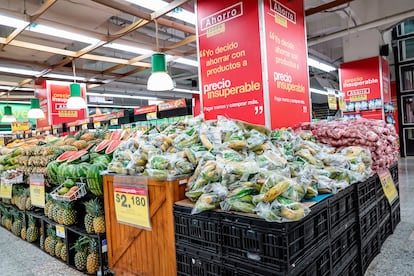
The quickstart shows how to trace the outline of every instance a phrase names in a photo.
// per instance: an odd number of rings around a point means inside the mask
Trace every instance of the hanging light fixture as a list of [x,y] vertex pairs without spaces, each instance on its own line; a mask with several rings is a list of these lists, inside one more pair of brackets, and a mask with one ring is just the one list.
[[16,118],[13,114],[12,111],[12,107],[8,105],[9,93],[8,91],[7,98],[7,103],[5,107],[4,105],[4,110],[1,122],[3,123],[7,123],[16,122]]
[[87,106],[85,99],[82,97],[81,92],[81,88],[80,84],[76,83],[76,79],[75,66],[74,61],[72,61],[73,72],[74,78],[74,83],[71,83],[69,89],[70,87],[70,96],[67,101],[66,106],[67,109],[79,110],[80,109],[85,109]]
[[41,119],[45,118],[45,115],[43,111],[40,107],[40,102],[38,98],[34,98],[30,100],[31,106],[30,110],[28,112],[27,117],[33,119]]
[[[175,87],[171,76],[167,73],[166,60],[165,54],[162,53],[154,53],[151,60],[152,62],[152,73],[148,80],[147,85],[147,89],[153,91],[164,91],[171,90]],[[159,52],[158,35],[158,25],[155,19],[156,39],[156,47],[158,52]]]

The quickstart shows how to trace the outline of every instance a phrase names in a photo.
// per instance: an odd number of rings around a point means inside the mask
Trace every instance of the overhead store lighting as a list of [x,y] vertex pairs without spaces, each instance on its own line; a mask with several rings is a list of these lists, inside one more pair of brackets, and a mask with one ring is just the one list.
[[23,75],[34,76],[41,73],[40,71],[31,70],[21,69],[6,67],[0,67],[0,72],[13,73],[11,74]]
[[195,94],[199,94],[201,93],[197,90],[182,89],[180,88],[175,88],[171,91],[178,92],[186,93]]
[[122,98],[133,99],[150,100],[155,100],[158,98],[154,97],[139,96],[127,95],[118,94],[102,93],[95,93],[93,92],[89,93],[88,91],[87,96],[96,96],[107,97]]
[[67,101],[66,106],[67,109],[78,110],[87,108],[86,100],[82,97],[80,84],[76,83],[76,79],[75,64],[73,60],[72,62],[73,74],[75,81],[69,85],[70,89],[70,96]]
[[31,106],[30,110],[28,112],[27,116],[28,118],[37,119],[42,119],[46,116],[45,115],[43,111],[40,107],[40,102],[38,98],[34,98],[30,100]]
[[199,66],[199,63],[197,61],[185,58],[180,57],[176,58],[174,56],[168,55],[166,57],[170,62],[170,60],[176,62],[176,63],[180,63],[186,65],[197,67]]
[[0,15],[0,25],[16,28],[22,28],[26,26],[29,22],[15,18],[2,15]]
[[[152,1],[144,0],[126,0],[126,1],[134,4],[143,7],[152,11],[156,11],[161,9],[169,4],[170,3],[160,0],[150,0]],[[196,19],[195,14],[186,10],[181,8],[178,8],[173,11],[165,15],[184,21],[193,25],[195,25],[196,21]]]
[[7,102],[5,106],[4,105],[4,110],[1,122],[6,123],[16,122],[16,118],[13,114],[12,111],[12,107],[8,105],[9,96],[9,92],[7,95]]
[[103,47],[115,49],[133,53],[145,55],[146,54],[152,54],[153,52],[154,51],[142,48],[132,46],[116,43],[109,43],[103,46]]
[[307,62],[308,60],[308,66],[310,66],[326,72],[336,71],[336,68],[332,66],[321,62],[314,59],[308,57]]
[[71,32],[56,28],[38,24],[33,22],[30,26],[29,30],[35,32],[48,35],[62,38],[70,40],[73,40],[89,44],[95,44],[99,42],[100,40],[95,38]]

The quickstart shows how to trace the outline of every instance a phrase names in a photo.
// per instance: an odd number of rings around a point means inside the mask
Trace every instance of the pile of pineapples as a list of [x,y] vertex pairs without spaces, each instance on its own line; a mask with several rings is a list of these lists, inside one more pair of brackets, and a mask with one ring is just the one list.
[[41,233],[41,229],[38,225],[35,218],[29,214],[27,222],[23,214],[18,211],[13,209],[9,209],[3,206],[0,206],[1,214],[1,225],[10,231],[15,235],[22,238],[22,239],[32,243],[37,241],[39,238]]
[[84,218],[84,223],[86,232],[90,234],[98,234],[105,233],[105,220],[103,208],[101,203],[98,198],[95,198],[85,202],[85,206],[86,214]]
[[74,244],[72,248],[76,251],[74,258],[74,262],[75,266],[78,270],[82,271],[86,270],[88,274],[96,274],[99,268],[99,264],[98,243],[96,239],[90,238],[83,236],[79,236],[79,237]]
[[47,230],[47,235],[45,239],[43,235],[42,235],[40,239],[40,247],[43,249],[52,256],[55,256],[62,259],[64,261],[68,260],[67,259],[67,254],[68,254],[66,245],[65,241],[61,238],[57,237],[56,232],[53,228],[53,226],[49,224],[48,223]]
[[48,194],[46,205],[45,203],[44,213],[48,218],[60,224],[67,225],[72,225],[76,223],[77,219],[77,213],[73,206],[72,202],[66,201],[61,201],[55,200],[49,195]]
[[11,204],[15,205],[18,209],[23,211],[26,210],[32,210],[35,208],[34,207],[31,203],[30,193],[30,189],[21,187],[18,185],[13,185],[13,191],[12,193],[13,195],[11,200]]

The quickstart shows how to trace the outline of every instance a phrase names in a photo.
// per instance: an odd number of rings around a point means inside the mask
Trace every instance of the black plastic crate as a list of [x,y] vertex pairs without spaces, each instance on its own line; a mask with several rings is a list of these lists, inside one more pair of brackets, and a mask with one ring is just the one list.
[[276,272],[284,272],[295,266],[299,259],[309,254],[311,250],[326,241],[329,236],[329,214],[327,206],[327,200],[315,204],[311,208],[311,212],[308,216],[301,220],[296,222],[280,223],[272,223],[260,218],[232,213],[224,213],[222,219],[223,247],[223,257],[230,259],[236,257],[251,262],[257,266],[264,266],[268,267]]
[[385,219],[389,218],[390,212],[391,214],[391,207],[387,199],[384,194],[382,197],[377,200],[378,221],[379,225],[383,223]]
[[325,276],[332,275],[331,266],[331,253],[328,242],[326,244],[314,249],[314,252],[310,255],[305,257],[305,259],[298,264],[297,264],[295,269],[289,275],[310,276]]
[[330,241],[330,245],[332,260],[332,268],[336,268],[342,265],[344,260],[349,253],[358,243],[358,225],[355,223],[348,228],[348,229],[335,239]]
[[274,275],[288,275],[281,273],[276,273],[272,270],[264,267],[247,262],[239,258],[233,257],[229,258],[226,258],[223,260],[222,275],[229,276],[253,276]]
[[389,168],[390,172],[390,173],[395,184],[399,183],[398,170],[398,162],[397,162]]
[[177,271],[177,276],[213,276],[222,275],[222,271],[221,258],[214,254],[208,253],[202,250],[197,250],[193,248],[182,246],[177,246],[176,249]]
[[360,257],[361,273],[364,274],[369,265],[375,257],[379,252],[380,247],[378,231],[377,233],[374,233],[370,236],[366,238],[366,240],[365,245],[361,246],[360,253]]
[[359,236],[362,243],[363,244],[365,243],[366,237],[371,235],[375,232],[377,235],[378,231],[378,219],[377,206],[375,202],[373,206],[372,204],[366,211],[364,215],[359,216]]
[[392,227],[390,213],[384,220],[383,222],[379,224],[379,228],[378,232],[379,238],[380,248],[381,248],[386,239],[392,234]]
[[333,267],[332,271],[332,275],[343,276],[357,276],[362,275],[360,271],[359,253],[357,244],[355,245],[347,254],[341,261],[341,265],[336,267]]
[[328,203],[330,222],[330,230],[331,238],[335,238],[344,231],[351,225],[356,221],[356,210],[357,206],[356,191],[354,186],[350,186],[345,189],[339,192],[328,199]]
[[377,190],[379,179],[378,175],[376,174],[375,174],[363,182],[361,182],[354,184],[356,186],[357,206],[359,214],[364,213],[364,212],[368,207],[375,203],[376,203],[377,195]]
[[174,214],[175,239],[177,245],[190,246],[201,250],[205,250],[215,254],[221,254],[221,222],[219,213],[212,211],[203,212],[199,214],[191,215],[192,207],[175,204],[173,212]]
[[396,227],[401,220],[400,203],[399,197],[393,204],[392,206],[391,213],[391,221],[392,233],[394,233]]

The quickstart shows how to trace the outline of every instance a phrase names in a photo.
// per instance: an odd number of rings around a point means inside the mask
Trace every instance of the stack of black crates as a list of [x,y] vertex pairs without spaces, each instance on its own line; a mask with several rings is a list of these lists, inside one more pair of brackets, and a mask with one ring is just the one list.
[[[269,223],[256,216],[231,212],[211,211],[191,215],[192,205],[187,202],[180,202],[174,205],[175,230],[177,261],[177,274],[182,276],[219,275],[237,276],[290,275],[318,276],[331,275],[363,275],[370,263],[379,252],[383,243],[394,230],[400,219],[399,198],[390,206],[384,194],[379,177],[376,174],[365,181],[351,186],[312,206],[310,214],[301,221],[286,223]],[[397,164],[389,169],[398,190],[398,168]]]

